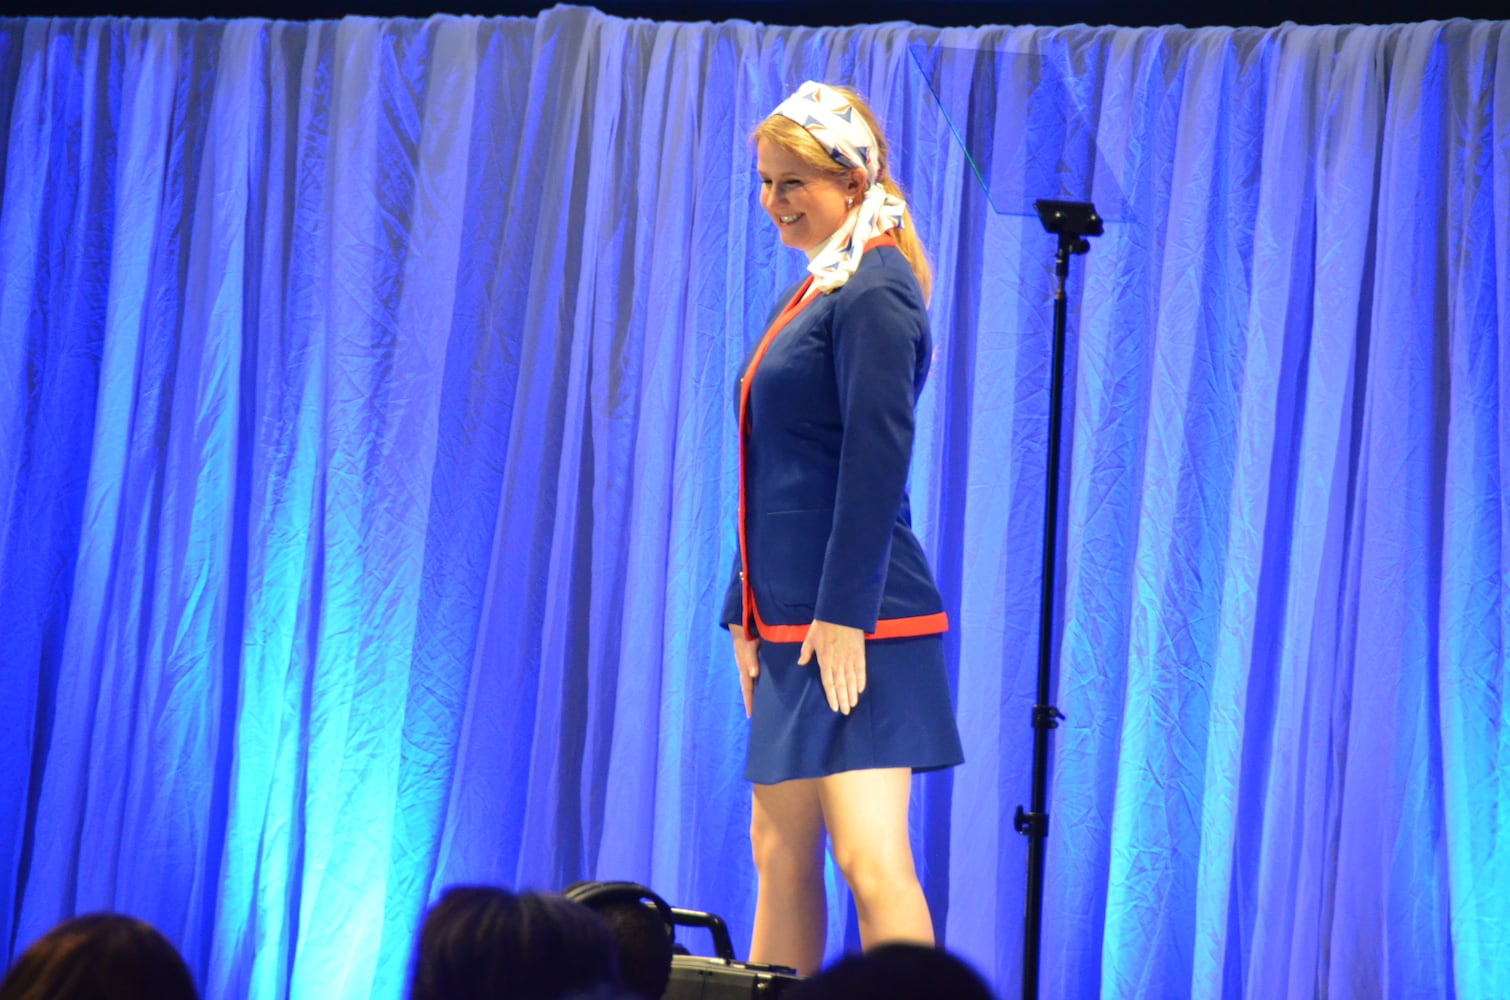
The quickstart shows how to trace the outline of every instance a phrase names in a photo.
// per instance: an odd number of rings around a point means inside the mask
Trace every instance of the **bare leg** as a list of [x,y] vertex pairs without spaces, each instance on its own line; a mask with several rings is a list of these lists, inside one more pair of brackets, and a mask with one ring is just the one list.
[[908,819],[911,773],[906,767],[842,772],[817,779],[822,811],[832,842],[835,860],[854,896],[862,945],[868,949],[885,942],[903,941],[933,945],[933,928],[927,904],[916,875],[909,838]]
[[749,953],[751,962],[788,965],[806,977],[820,970],[826,939],[826,907],[823,879],[823,824],[816,780],[802,778],[771,785],[753,784],[751,842],[759,879],[753,937]]

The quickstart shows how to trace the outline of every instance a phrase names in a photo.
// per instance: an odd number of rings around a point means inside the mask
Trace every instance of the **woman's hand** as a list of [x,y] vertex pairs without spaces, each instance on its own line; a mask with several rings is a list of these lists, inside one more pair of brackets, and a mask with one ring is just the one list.
[[743,627],[737,623],[729,626],[733,642],[734,658],[739,672],[741,689],[747,718],[751,716],[754,683],[759,674],[759,666],[757,652],[760,640],[746,638]]
[[831,710],[848,715],[866,686],[864,630],[814,619],[810,627],[799,654],[798,665],[806,665],[816,653],[821,681]]

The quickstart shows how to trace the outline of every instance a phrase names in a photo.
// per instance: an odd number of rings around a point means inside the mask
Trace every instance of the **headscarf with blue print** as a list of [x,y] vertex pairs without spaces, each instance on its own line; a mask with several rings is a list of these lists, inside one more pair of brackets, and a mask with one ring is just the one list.
[[874,237],[902,226],[906,203],[886,190],[881,181],[876,139],[862,115],[842,92],[809,80],[772,112],[802,125],[841,167],[865,169],[867,187],[859,208],[851,212],[837,235],[809,264],[816,288],[827,293],[843,285],[858,267],[867,242]]

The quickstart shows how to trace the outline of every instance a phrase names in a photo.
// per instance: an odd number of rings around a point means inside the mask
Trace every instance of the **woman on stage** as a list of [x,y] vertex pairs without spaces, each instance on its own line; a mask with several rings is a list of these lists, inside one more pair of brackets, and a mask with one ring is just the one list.
[[931,275],[900,191],[888,173],[887,147],[870,110],[849,90],[807,82],[756,128],[754,136],[762,203],[785,245],[807,252],[809,276],[782,297],[739,382],[740,472],[739,557],[724,609],[751,729],[746,775],[753,787],[751,838],[759,880],[751,959],[814,973],[821,964],[827,932],[822,870],[824,833],[854,898],[863,946],[892,941],[934,942],[931,919],[914,867],[907,827],[911,774],[962,762],[942,652],[946,617],[927,560],[911,528],[906,487],[917,397],[929,367],[931,343],[925,302]]

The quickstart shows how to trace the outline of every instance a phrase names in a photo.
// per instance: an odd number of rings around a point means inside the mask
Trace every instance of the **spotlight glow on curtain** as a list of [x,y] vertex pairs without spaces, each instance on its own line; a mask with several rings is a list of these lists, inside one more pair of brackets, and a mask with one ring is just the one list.
[[[550,889],[584,876],[636,878],[747,933],[753,902],[739,694],[716,618],[731,538],[733,368],[799,262],[780,249],[757,206],[748,129],[802,79],[851,82],[873,99],[936,266],[934,374],[922,402],[913,505],[957,623],[948,640],[968,764],[915,783],[915,847],[942,938],[1010,991],[1019,972],[1024,848],[1010,817],[1027,799],[1053,243],[1034,220],[995,214],[910,48],[1029,53],[1051,65],[1125,194],[1132,218],[1109,228],[1072,276],[1071,457],[1064,502],[1062,617],[1044,950],[1046,997],[1510,997],[1510,432],[1510,22],[1258,29],[802,28],[616,20],[579,7],[528,19],[347,20],[324,23],[0,19],[0,931],[12,955],[62,916],[107,907],[150,919],[182,947],[209,997],[398,997],[421,911],[443,885],[472,880]],[[946,82],[997,129],[1017,128],[1033,82],[980,75]],[[1074,156],[1056,130],[1024,129],[1029,164]],[[836,902],[829,953],[857,942]]]

